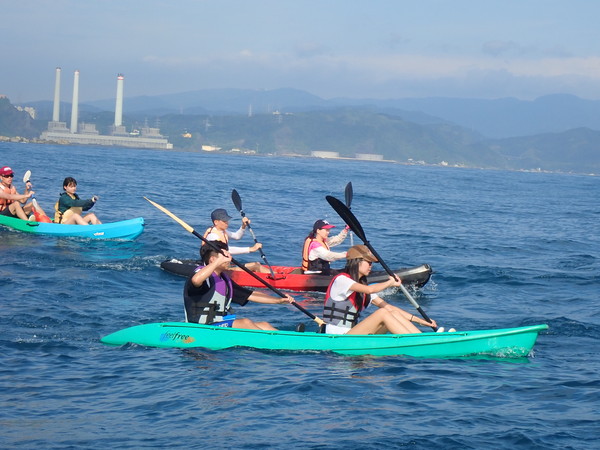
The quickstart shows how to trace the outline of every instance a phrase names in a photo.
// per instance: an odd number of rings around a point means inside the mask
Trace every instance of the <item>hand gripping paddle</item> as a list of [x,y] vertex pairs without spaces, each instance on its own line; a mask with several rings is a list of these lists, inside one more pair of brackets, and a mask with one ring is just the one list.
[[[36,222],[52,223],[49,217],[45,215],[38,212],[41,208],[40,208],[34,195],[31,196],[33,208],[33,212]],[[30,183],[31,171],[27,170],[23,177],[23,181],[25,184]]]
[[[397,277],[382,259],[368,241],[361,225],[354,215],[346,205],[334,197],[330,196],[326,196],[326,200],[352,230],[365,244],[377,259],[387,273],[391,276],[397,279]],[[405,296],[412,304],[427,322],[431,322],[431,320],[404,286],[400,283],[400,288]],[[432,327],[434,331],[438,331],[436,327]]]

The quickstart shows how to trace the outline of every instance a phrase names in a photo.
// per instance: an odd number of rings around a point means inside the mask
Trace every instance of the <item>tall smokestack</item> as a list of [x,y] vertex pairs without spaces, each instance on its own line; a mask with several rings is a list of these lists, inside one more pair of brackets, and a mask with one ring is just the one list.
[[115,119],[114,126],[117,127],[122,125],[123,98],[123,94],[124,78],[123,74],[118,74],[117,81],[116,105],[115,110]]
[[54,93],[53,116],[52,120],[57,123],[60,119],[60,86],[61,68],[57,66],[56,71],[55,88]]
[[71,133],[77,133],[78,113],[78,100],[79,78],[79,70],[75,70],[74,74],[73,97],[72,102],[71,125],[70,129]]

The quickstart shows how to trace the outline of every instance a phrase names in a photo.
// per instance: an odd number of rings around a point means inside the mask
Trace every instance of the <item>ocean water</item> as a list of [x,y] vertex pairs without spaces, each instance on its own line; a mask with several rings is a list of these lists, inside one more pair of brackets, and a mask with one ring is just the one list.
[[[94,212],[105,222],[143,216],[147,223],[145,232],[134,242],[72,240],[28,235],[0,228],[0,448],[300,448],[304,449],[457,448],[589,449],[599,447],[600,387],[600,178],[574,175],[408,166],[389,163],[186,153],[143,150],[0,143],[0,165],[10,164],[17,173],[15,183],[22,191],[21,174],[30,169],[39,203],[50,212],[66,176],[76,177],[82,197],[101,196]],[[127,326],[151,322],[183,320],[182,280],[158,268],[164,258],[196,258],[199,240],[142,198],[147,195],[202,232],[214,207],[224,207],[240,223],[230,197],[233,187],[239,191],[247,214],[271,264],[298,265],[301,243],[316,219],[324,218],[341,227],[342,221],[323,198],[328,194],[344,199],[344,187],[350,180],[355,188],[352,209],[372,244],[391,268],[429,263],[435,271],[429,284],[414,294],[422,307],[443,326],[466,330],[512,327],[542,323],[551,327],[539,337],[532,356],[518,359],[487,358],[423,359],[400,357],[348,357],[324,353],[271,352],[236,349],[222,351],[159,349],[134,346],[110,347],[99,343],[100,337]],[[253,305],[238,309],[238,315],[268,321],[286,330],[303,321],[309,330],[314,324],[291,305]],[[306,292],[294,296],[306,308],[320,315],[323,296]],[[400,292],[387,292],[387,300],[412,311]],[[258,260],[250,254],[239,260]],[[249,233],[242,242],[252,244]]]

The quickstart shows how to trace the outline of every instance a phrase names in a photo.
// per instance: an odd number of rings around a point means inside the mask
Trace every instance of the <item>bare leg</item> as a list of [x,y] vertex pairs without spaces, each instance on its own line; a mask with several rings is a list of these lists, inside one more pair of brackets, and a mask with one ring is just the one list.
[[23,220],[28,220],[28,216],[19,202],[13,202],[8,206],[11,213],[19,218]]
[[[33,209],[34,207],[32,202],[26,204],[23,208],[27,215],[29,215],[33,213]],[[37,206],[36,208],[35,206],[35,211],[39,214],[48,216],[47,215],[43,209],[40,207],[38,202],[36,202]]]
[[76,213],[72,213],[65,219],[60,223],[65,224],[89,225],[88,224],[88,222],[83,219],[80,215]]
[[255,322],[255,326],[256,324],[260,329],[264,330],[268,330],[275,331],[278,329],[274,327],[269,323],[264,321],[260,321],[262,322]]
[[241,319],[236,319],[233,323],[233,328],[251,329],[266,330],[278,330],[275,328],[267,322],[253,322],[252,320],[245,318]]
[[252,263],[247,263],[246,262],[245,267],[254,272],[265,273],[270,273],[270,271],[267,267],[263,266],[258,262],[250,262]]
[[373,334],[388,331],[393,334],[419,333],[420,331],[411,323],[403,317],[400,319],[385,309],[381,308],[376,311],[363,320],[349,331],[348,334]]
[[90,213],[83,217],[83,220],[90,224],[96,225],[102,223],[95,215],[94,213]]

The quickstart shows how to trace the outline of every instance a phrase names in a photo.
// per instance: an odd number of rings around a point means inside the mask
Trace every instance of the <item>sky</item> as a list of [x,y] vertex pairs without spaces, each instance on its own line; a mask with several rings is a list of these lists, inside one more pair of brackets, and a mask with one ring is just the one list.
[[296,88],[324,98],[363,98],[452,97],[488,99],[510,97],[529,100],[548,94],[565,93],[592,100],[600,100],[600,0],[168,0],[0,0],[0,93],[8,96],[12,103],[53,99],[55,68],[62,68],[61,99],[70,102],[75,69],[80,70],[80,101],[115,98],[117,73],[125,74],[124,97],[147,96],[220,88],[261,89]]

